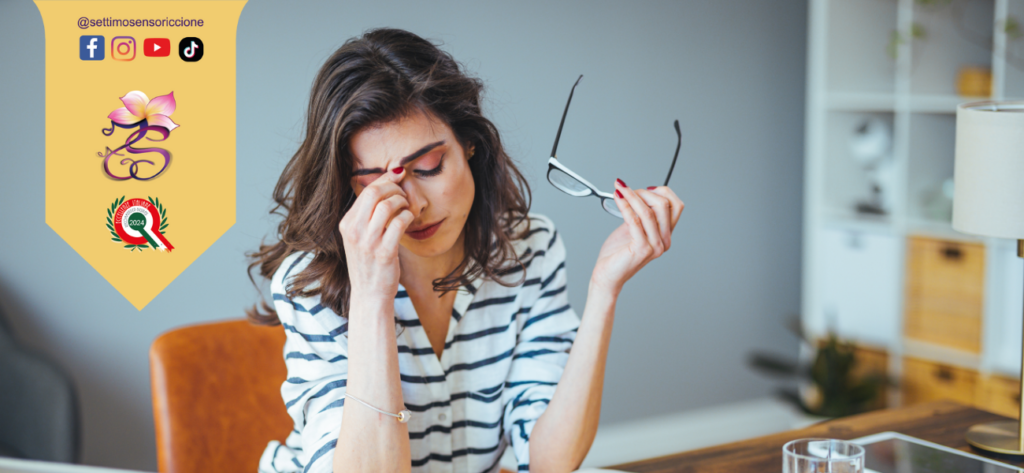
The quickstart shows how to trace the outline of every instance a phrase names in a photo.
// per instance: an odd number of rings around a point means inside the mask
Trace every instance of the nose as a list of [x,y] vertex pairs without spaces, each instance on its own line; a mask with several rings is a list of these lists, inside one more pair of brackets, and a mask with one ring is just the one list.
[[417,184],[417,183],[409,179],[403,179],[399,184],[400,186],[406,194],[406,198],[410,205],[409,210],[414,214],[414,221],[418,220],[428,205],[428,200]]

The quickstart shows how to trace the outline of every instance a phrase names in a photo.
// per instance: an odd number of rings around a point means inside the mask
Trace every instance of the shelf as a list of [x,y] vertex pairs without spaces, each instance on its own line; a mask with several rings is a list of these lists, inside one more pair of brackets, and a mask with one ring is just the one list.
[[[930,2],[914,0],[811,0],[809,35],[806,170],[808,211],[804,216],[805,227],[802,319],[807,328],[823,331],[831,327],[860,343],[870,342],[890,348],[894,353],[986,372],[1011,373],[1020,363],[1024,273],[1014,242],[965,234],[952,229],[947,179],[954,175],[956,115],[958,105],[991,98],[959,95],[957,77],[964,66],[992,69],[995,99],[1024,99],[1024,38],[1007,38],[1003,30],[1007,16],[1024,22],[1024,0],[961,0]],[[985,246],[985,268],[981,354],[961,351],[904,337],[908,250],[911,235]],[[858,204],[870,200],[878,183],[890,192],[890,216],[859,215]],[[886,138],[879,132],[878,119],[886,123],[891,136],[891,156],[877,168]],[[895,32],[898,58],[889,55]],[[911,39],[911,24],[922,33]]]
[[953,95],[911,95],[909,101],[909,107],[911,112],[922,113],[935,113],[940,114],[944,113],[955,114],[958,105],[965,103],[983,100],[990,100],[990,97],[972,97]]
[[822,226],[827,228],[878,234],[895,235],[897,231],[888,216],[877,216],[857,214],[851,210],[839,209],[834,208],[826,210],[823,216]]
[[[894,112],[897,108],[898,96],[894,94],[882,93],[848,92],[830,92],[827,96],[827,108],[832,111],[849,112]],[[955,114],[958,105],[975,101],[990,100],[990,97],[975,97],[952,95],[915,95],[911,94],[908,101],[909,113]]]
[[831,110],[842,111],[892,112],[895,108],[895,95],[886,93],[842,92],[833,92],[828,94],[827,99],[827,107]]
[[922,219],[908,219],[906,226],[906,233],[909,235],[916,235],[942,239],[945,240],[976,243],[982,243],[986,240],[984,238],[959,232],[952,228],[951,222]]
[[[826,105],[830,111],[841,112],[894,112],[897,108],[898,95],[887,93],[857,92],[829,92],[826,98]],[[910,94],[908,101],[908,112],[919,114],[956,114],[956,105],[973,101],[984,100],[990,100],[992,97],[973,97],[958,95],[918,95]]]

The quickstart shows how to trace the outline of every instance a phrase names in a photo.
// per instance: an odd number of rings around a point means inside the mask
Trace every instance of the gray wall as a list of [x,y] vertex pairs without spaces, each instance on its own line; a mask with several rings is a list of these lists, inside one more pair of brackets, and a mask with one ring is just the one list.
[[582,313],[588,277],[602,241],[616,224],[592,199],[574,199],[551,189],[542,176],[567,93],[577,75],[583,73],[558,153],[565,163],[605,189],[618,177],[635,187],[661,184],[675,146],[671,120],[680,119],[684,143],[671,185],[687,204],[670,252],[637,275],[626,287],[620,302],[609,360],[602,420],[609,423],[767,395],[772,384],[747,370],[743,356],[755,348],[795,354],[795,341],[782,328],[782,321],[799,310],[806,1],[546,2],[483,3],[287,2],[250,1],[242,13],[238,31],[238,222],[141,312],[135,309],[44,223],[44,34],[40,16],[32,1],[0,1],[0,305],[23,341],[67,367],[78,385],[84,412],[84,463],[155,470],[155,453],[147,354],[150,343],[159,333],[183,324],[238,317],[257,295],[246,276],[244,255],[273,229],[268,212],[272,186],[299,141],[303,111],[313,76],[326,57],[346,39],[374,26],[397,26],[436,40],[487,83],[486,110],[534,187],[534,210],[554,218],[569,249],[570,299]]

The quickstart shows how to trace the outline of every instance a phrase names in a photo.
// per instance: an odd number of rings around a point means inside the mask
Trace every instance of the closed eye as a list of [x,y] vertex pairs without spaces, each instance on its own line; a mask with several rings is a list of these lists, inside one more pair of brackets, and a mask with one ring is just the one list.
[[434,168],[425,170],[415,169],[413,172],[420,176],[426,177],[430,177],[435,176],[439,174],[443,171],[444,161],[445,154],[439,158],[438,163]]
[[375,181],[384,174],[380,172],[375,172],[373,173],[364,173],[355,175],[355,179],[359,184],[359,185],[365,188]]

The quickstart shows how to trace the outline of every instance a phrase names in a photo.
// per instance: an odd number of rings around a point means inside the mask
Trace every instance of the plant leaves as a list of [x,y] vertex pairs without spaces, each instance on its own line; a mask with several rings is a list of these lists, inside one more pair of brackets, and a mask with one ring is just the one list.
[[122,242],[123,241],[119,238],[111,238],[112,241],[118,242]]

